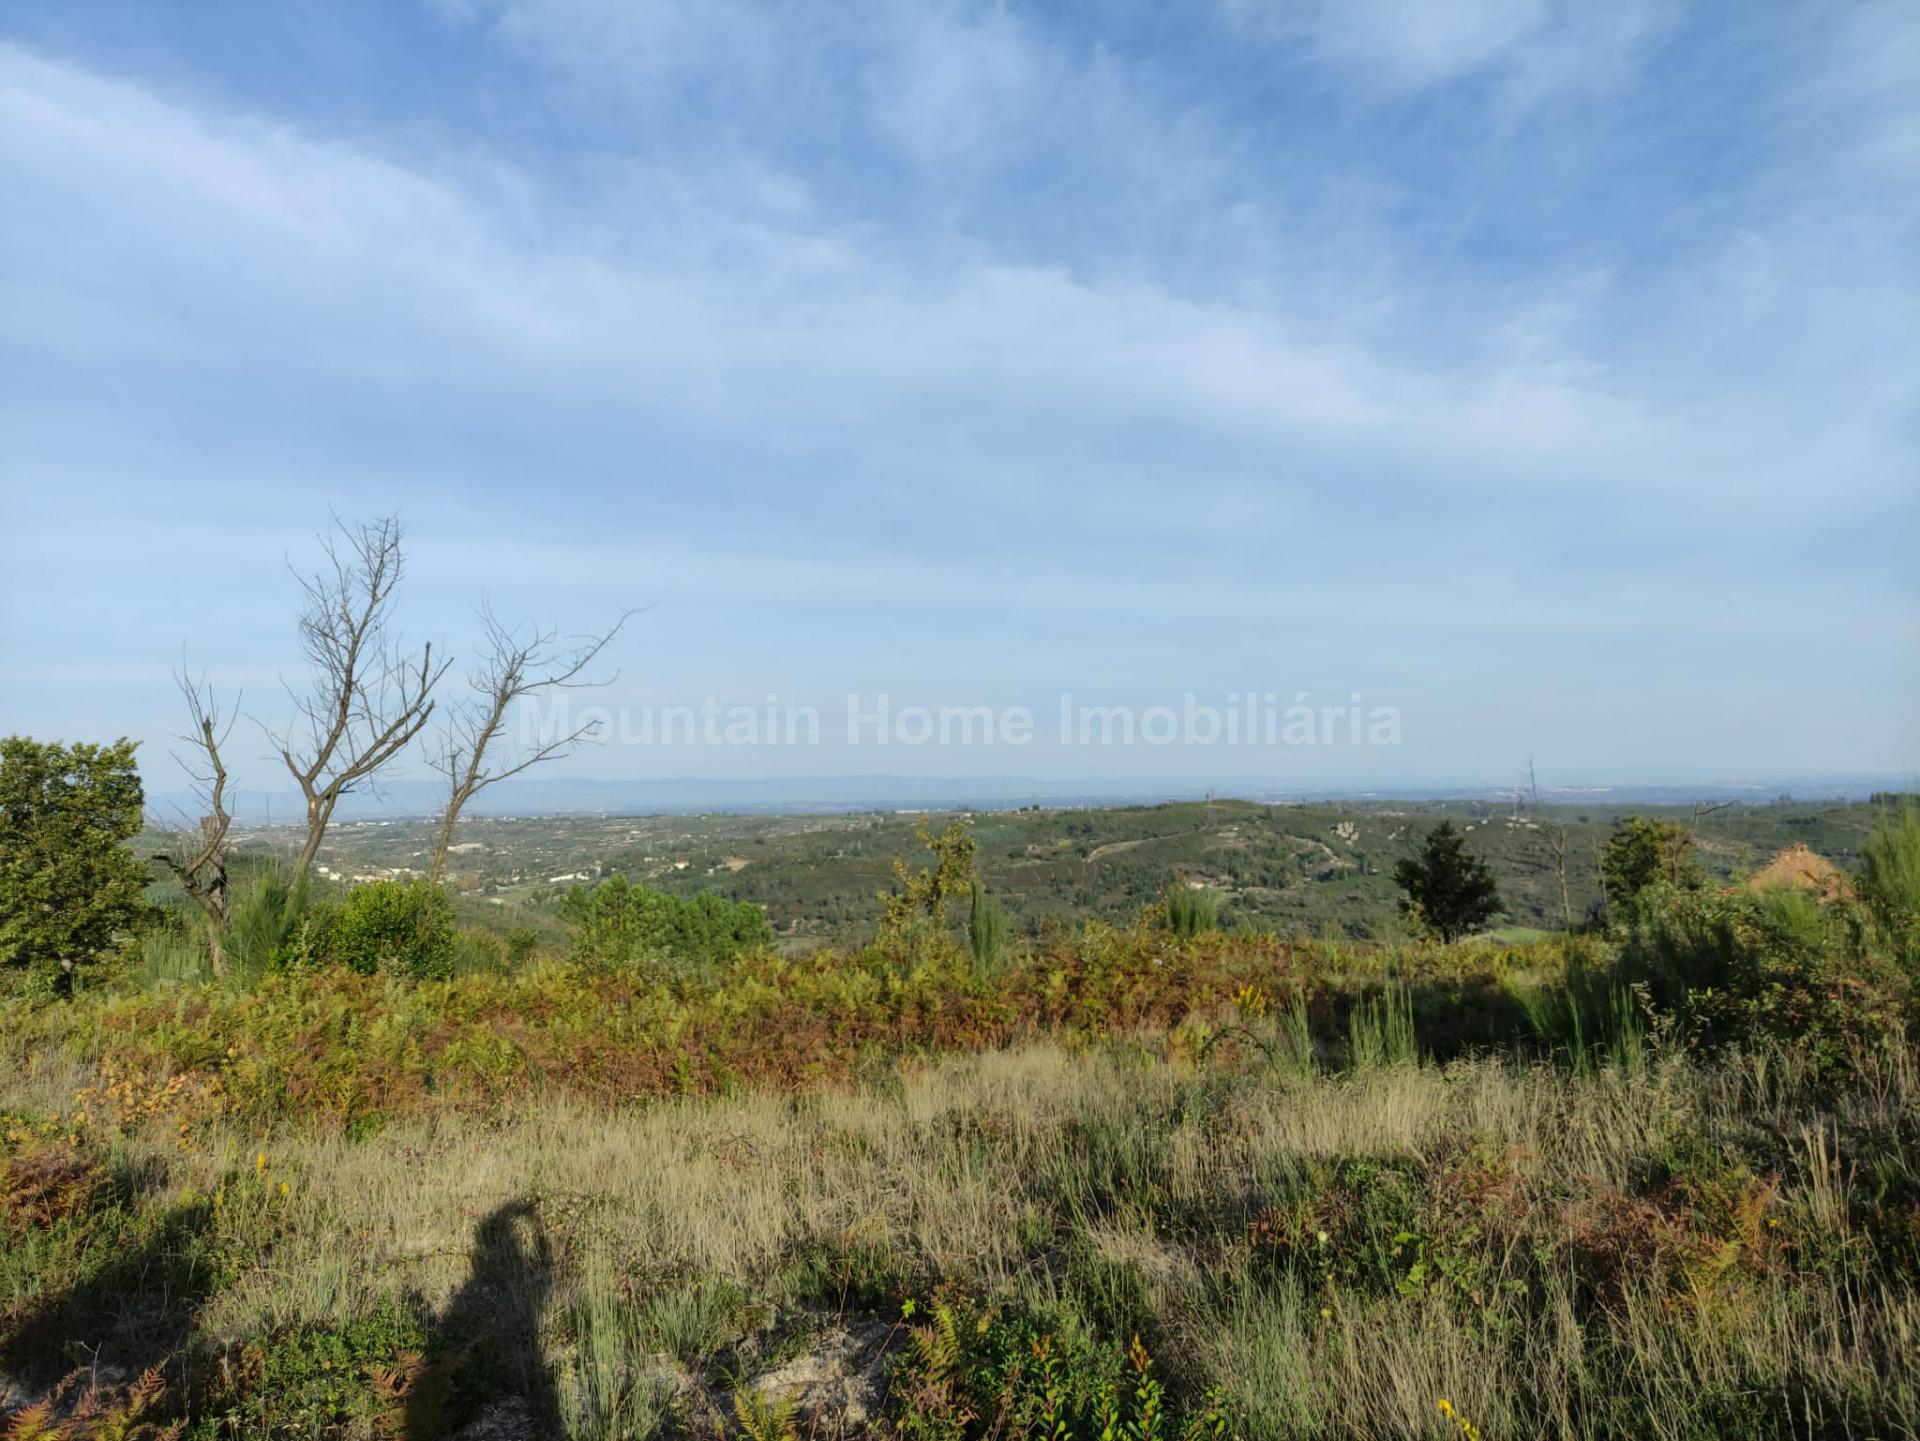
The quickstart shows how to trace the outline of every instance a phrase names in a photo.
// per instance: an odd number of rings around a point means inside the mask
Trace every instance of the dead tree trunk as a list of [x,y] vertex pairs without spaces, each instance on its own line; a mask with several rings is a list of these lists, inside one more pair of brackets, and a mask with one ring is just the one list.
[[1534,818],[1548,847],[1551,864],[1555,872],[1563,913],[1563,928],[1569,935],[1573,930],[1573,920],[1568,873],[1568,859],[1569,841],[1565,827],[1557,823],[1548,824],[1544,818],[1544,809],[1540,796],[1534,765],[1529,761],[1529,790]]
[[323,543],[328,565],[318,576],[302,580],[305,601],[299,623],[303,649],[313,674],[310,692],[292,697],[301,720],[270,738],[303,797],[308,832],[295,862],[294,878],[308,873],[341,798],[361,784],[369,784],[426,726],[435,706],[432,695],[449,662],[435,659],[430,643],[414,655],[404,653],[391,629],[392,606],[404,568],[399,521],[390,517],[351,528],[339,526],[346,543],[330,537]]
[[177,830],[174,847],[153,857],[163,864],[202,914],[213,974],[226,974],[225,943],[229,914],[227,838],[232,818],[226,807],[227,772],[219,749],[227,736],[210,688],[203,689],[181,674],[178,681],[189,706],[193,729],[180,738],[199,754],[196,763],[182,762],[194,780],[206,810],[193,831]]

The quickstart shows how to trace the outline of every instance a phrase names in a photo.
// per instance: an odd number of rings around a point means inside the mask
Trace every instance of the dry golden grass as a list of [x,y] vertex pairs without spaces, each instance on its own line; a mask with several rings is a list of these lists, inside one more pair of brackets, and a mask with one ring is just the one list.
[[[1612,1310],[1597,1315],[1566,1260],[1576,1208],[1550,1210],[1553,1199],[1631,1192],[1674,1137],[1744,1134],[1765,1125],[1787,1139],[1777,1215],[1843,1242],[1850,1224],[1843,1128],[1911,1126],[1920,1087],[1907,1051],[1826,1116],[1811,1106],[1786,1060],[1739,1057],[1716,1069],[1678,1058],[1581,1075],[1493,1059],[1322,1076],[1218,1068],[1132,1046],[1037,1046],[917,1063],[858,1087],[595,1107],[562,1097],[526,1095],[497,1122],[427,1112],[358,1141],[291,1123],[264,1134],[216,1121],[186,1143],[155,1123],[118,1141],[124,1159],[165,1175],[160,1202],[210,1194],[253,1168],[278,1231],[270,1256],[207,1301],[198,1325],[211,1342],[351,1320],[413,1297],[439,1313],[471,1277],[476,1229],[504,1206],[532,1198],[557,1263],[543,1331],[577,1435],[643,1434],[661,1423],[678,1383],[661,1337],[708,1325],[693,1287],[732,1282],[749,1301],[717,1322],[736,1345],[795,1307],[888,1306],[944,1281],[1032,1305],[1074,1294],[1070,1259],[1135,1288],[1178,1380],[1224,1385],[1251,1437],[1432,1435],[1435,1397],[1447,1395],[1488,1434],[1709,1436],[1742,1394],[1799,1395],[1811,1434],[1851,1434],[1847,1398],[1883,1420],[1897,1397],[1919,1397],[1920,1312],[1910,1280],[1859,1272],[1811,1277],[1773,1266],[1692,1292],[1629,1275]],[[1469,1143],[1510,1169],[1531,1200],[1523,1242],[1475,1241],[1478,1290],[1315,1283],[1303,1273],[1257,1273],[1244,1228],[1263,1198],[1309,1191],[1342,1158],[1436,1166]],[[69,1063],[47,1058],[0,1079],[0,1105],[58,1109],[86,1077]],[[835,1264],[856,1292],[858,1257],[868,1257],[891,1300],[832,1295]],[[795,1268],[807,1256],[828,1257],[826,1284]],[[1529,1262],[1525,1246],[1549,1247],[1560,1260]]]

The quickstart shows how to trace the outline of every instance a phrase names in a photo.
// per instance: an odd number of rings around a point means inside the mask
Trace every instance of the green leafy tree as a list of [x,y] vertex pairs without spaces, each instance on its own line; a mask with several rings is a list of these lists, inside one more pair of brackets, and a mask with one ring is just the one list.
[[1682,889],[1697,888],[1703,881],[1702,871],[1693,858],[1694,832],[1678,822],[1632,815],[1618,820],[1600,851],[1599,866],[1608,906],[1624,906],[1652,885],[1663,884]]
[[70,991],[75,969],[111,947],[117,936],[135,926],[146,914],[144,870],[125,843],[142,829],[143,792],[134,757],[136,743],[124,738],[111,745],[41,743],[15,735],[0,742],[0,964],[43,971],[61,991]]
[[1403,906],[1423,918],[1447,942],[1483,924],[1499,910],[1500,903],[1493,873],[1486,863],[1466,850],[1464,836],[1449,822],[1443,822],[1426,836],[1419,855],[1401,860],[1393,872],[1396,882],[1407,894]]

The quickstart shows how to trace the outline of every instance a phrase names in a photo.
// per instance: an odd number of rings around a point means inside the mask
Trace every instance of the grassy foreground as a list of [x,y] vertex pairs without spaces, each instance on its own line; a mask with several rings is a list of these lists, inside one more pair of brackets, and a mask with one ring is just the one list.
[[1895,1034],[1840,1067],[1763,1036],[1712,1051],[1687,1046],[1649,1009],[1555,1054],[1540,996],[1565,978],[1559,943],[1375,953],[1100,930],[982,980],[956,954],[755,959],[718,986],[663,985],[556,964],[429,985],[332,973],[270,977],[249,994],[191,985],[5,1012],[0,1087],[0,1337],[14,1436],[364,1437],[741,1435],[1415,1437],[1914,1437],[1920,1394],[1920,1056]]

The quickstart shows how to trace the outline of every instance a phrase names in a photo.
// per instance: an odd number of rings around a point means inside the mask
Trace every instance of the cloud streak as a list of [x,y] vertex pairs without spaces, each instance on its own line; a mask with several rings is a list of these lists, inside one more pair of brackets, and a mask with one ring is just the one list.
[[[463,589],[503,574],[592,605],[665,597],[689,617],[668,658],[707,679],[729,646],[745,672],[772,659],[730,625],[770,626],[793,664],[853,687],[885,679],[900,641],[940,644],[978,685],[1070,652],[1078,675],[1127,675],[1159,622],[1180,632],[1168,653],[1227,674],[1259,634],[1314,668],[1418,675],[1432,707],[1483,707],[1486,739],[1419,763],[1482,772],[1514,741],[1498,688],[1475,701],[1434,678],[1415,637],[1445,633],[1463,671],[1498,676],[1501,656],[1565,651],[1673,713],[1676,755],[1712,757],[1778,666],[1814,660],[1881,714],[1914,698],[1913,673],[1888,661],[1911,631],[1914,437],[1912,198],[1911,26],[1879,10],[1802,63],[1774,36],[1781,85],[1734,117],[1707,116],[1729,41],[1645,9],[1594,41],[1585,12],[1515,0],[1416,24],[1386,5],[1222,14],[1188,34],[1098,33],[1016,10],[807,12],[522,0],[440,8],[450,86],[477,62],[525,103],[514,124],[453,137],[398,114],[346,127],[235,104],[215,86],[148,79],[78,45],[0,44],[0,178],[16,201],[1,237],[9,488],[60,499],[27,507],[5,599],[12,611],[101,533],[78,528],[82,499],[157,583],[210,532],[230,551],[307,534],[327,507],[407,509],[421,538],[426,613],[457,627]],[[33,677],[97,622],[83,612],[0,652],[27,723],[86,710]],[[1670,205],[1696,155],[1747,120],[1762,148],[1729,150],[1710,204]],[[1631,652],[1682,635],[1706,653],[1723,689],[1705,702],[1657,657],[1636,672]],[[205,593],[233,597],[266,583],[256,563],[188,567]],[[126,647],[170,660],[181,628],[164,613],[129,622]],[[1834,724],[1786,719],[1781,764],[1806,770]],[[1613,65],[1605,86],[1561,71],[1558,57],[1583,44]],[[1422,109],[1454,145],[1433,163],[1408,111]],[[1869,723],[1886,765],[1905,765],[1897,720]],[[249,619],[234,647],[264,662],[274,631]],[[978,644],[967,615],[1025,617]],[[780,604],[807,616],[806,637],[764,615]],[[1560,208],[1528,188],[1563,173]]]

